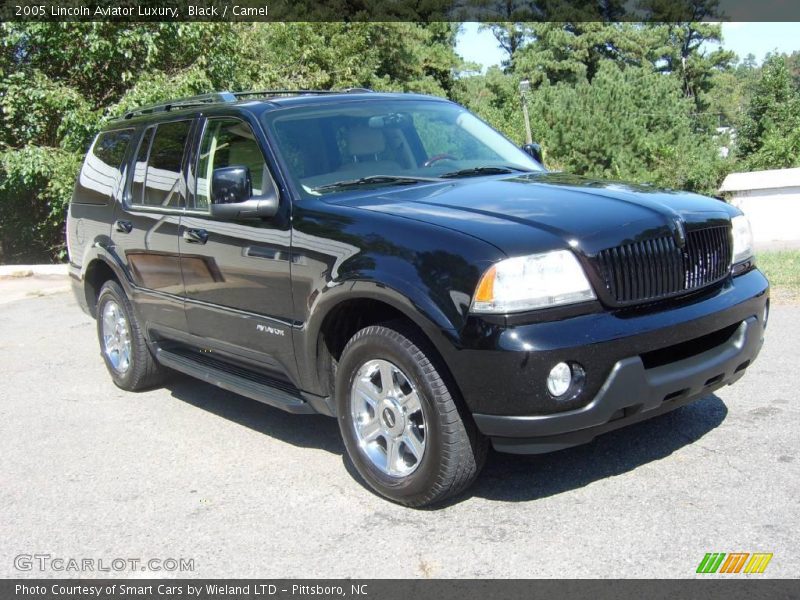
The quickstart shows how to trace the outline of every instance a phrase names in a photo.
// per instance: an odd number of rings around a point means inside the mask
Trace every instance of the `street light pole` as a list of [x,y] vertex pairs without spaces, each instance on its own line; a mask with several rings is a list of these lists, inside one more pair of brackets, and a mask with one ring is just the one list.
[[532,134],[527,103],[527,93],[530,88],[530,83],[528,79],[520,81],[519,87],[521,98],[524,119],[526,131],[526,144],[532,144]]

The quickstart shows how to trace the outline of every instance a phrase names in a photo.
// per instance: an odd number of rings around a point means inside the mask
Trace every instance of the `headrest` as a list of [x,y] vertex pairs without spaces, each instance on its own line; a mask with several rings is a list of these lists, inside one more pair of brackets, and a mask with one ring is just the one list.
[[379,154],[385,150],[385,139],[382,131],[378,129],[363,127],[348,130],[347,140],[348,152],[352,156]]

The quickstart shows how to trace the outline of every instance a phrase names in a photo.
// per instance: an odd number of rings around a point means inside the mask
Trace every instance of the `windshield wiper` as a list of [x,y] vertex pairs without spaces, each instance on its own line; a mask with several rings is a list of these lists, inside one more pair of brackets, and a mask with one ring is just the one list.
[[321,192],[365,185],[410,185],[422,182],[435,182],[438,178],[424,177],[402,176],[380,175],[375,175],[356,179],[339,181],[313,188],[314,191]]
[[475,176],[499,174],[507,174],[517,172],[530,172],[525,169],[508,166],[483,166],[477,167],[463,169],[443,174],[438,177],[444,178],[454,178]]

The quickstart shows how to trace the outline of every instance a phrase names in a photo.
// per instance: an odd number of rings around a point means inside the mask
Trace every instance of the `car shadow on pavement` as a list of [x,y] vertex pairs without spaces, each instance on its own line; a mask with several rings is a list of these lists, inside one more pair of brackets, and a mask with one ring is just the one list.
[[175,373],[165,385],[175,398],[223,418],[295,446],[320,449],[339,455],[344,454],[344,445],[341,439],[336,420],[325,416],[313,414],[292,414],[282,410],[228,391],[190,377]]
[[719,397],[714,394],[663,415],[600,436],[588,444],[548,454],[522,456],[490,452],[482,474],[467,494],[492,500],[511,502],[536,500],[586,486],[593,482],[628,472],[648,463],[664,458],[685,446],[692,444],[720,425],[728,415],[727,407]]
[[[683,447],[695,442],[722,423],[727,415],[727,407],[717,395],[711,395],[693,403],[661,416],[600,436],[588,444],[548,454],[527,456],[504,454],[490,451],[486,465],[474,485],[463,494],[433,509],[454,505],[473,497],[509,502],[532,501],[586,486],[592,482],[625,473],[650,462],[664,458]],[[295,446],[322,450],[342,456],[345,468],[367,491],[374,493],[359,476],[345,455],[336,420],[322,415],[294,415],[186,376],[175,374],[166,386],[175,398],[218,416]]]

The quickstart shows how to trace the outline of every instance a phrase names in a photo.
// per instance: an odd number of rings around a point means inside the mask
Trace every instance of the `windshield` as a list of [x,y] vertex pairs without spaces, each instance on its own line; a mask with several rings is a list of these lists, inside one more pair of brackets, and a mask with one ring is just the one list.
[[295,182],[305,195],[325,195],[359,187],[406,185],[443,178],[468,177],[516,172],[544,171],[542,166],[504,137],[465,109],[454,104],[436,101],[398,99],[392,100],[344,102],[335,106],[305,106],[267,112],[262,117],[265,125],[271,132]]

